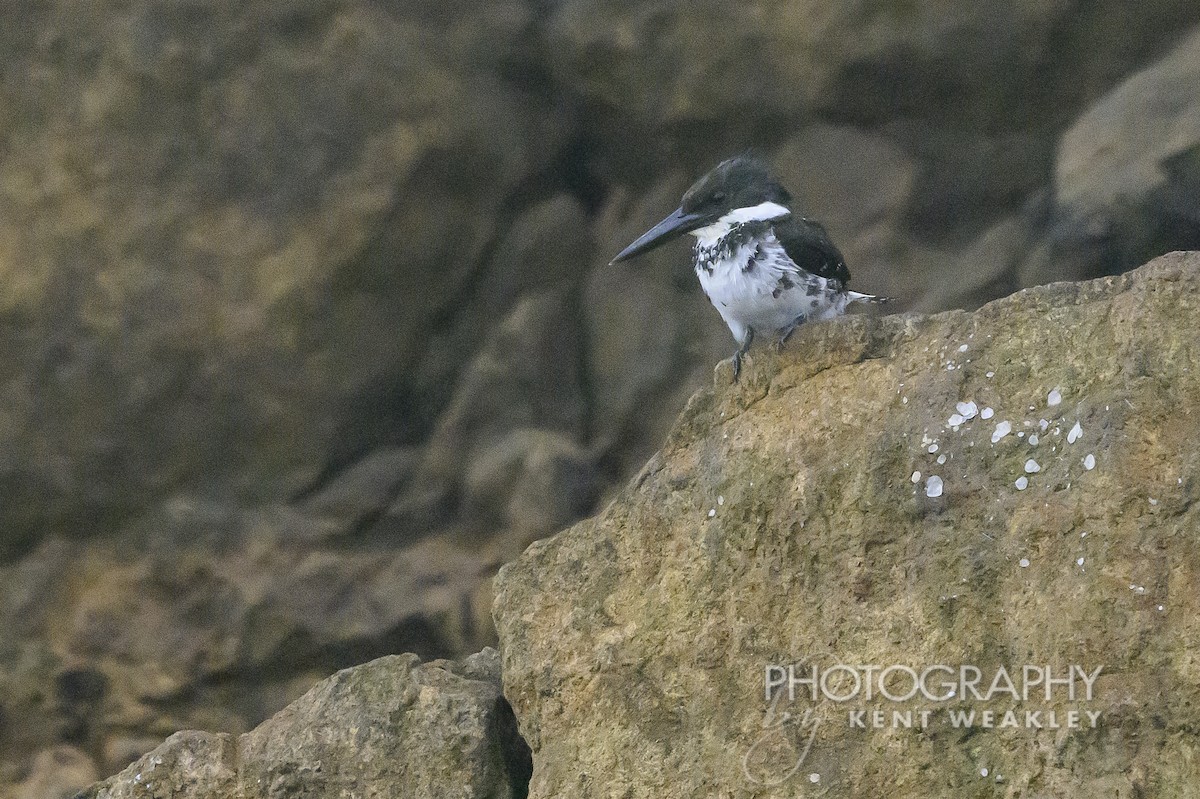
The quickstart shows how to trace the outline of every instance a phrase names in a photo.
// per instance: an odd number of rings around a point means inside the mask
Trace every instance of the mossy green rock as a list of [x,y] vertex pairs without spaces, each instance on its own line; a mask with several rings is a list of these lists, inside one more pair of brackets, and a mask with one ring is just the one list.
[[[660,452],[614,502],[596,517],[537,544],[499,573],[494,611],[503,647],[505,688],[534,754],[533,797],[998,796],[1180,796],[1200,781],[1194,731],[1200,723],[1198,491],[1200,487],[1200,254],[1175,253],[1120,277],[1027,290],[970,313],[851,318],[804,329],[781,356],[758,351],[737,385],[723,362],[712,387],[695,395]],[[948,701],[809,698],[769,705],[763,685],[770,665],[828,669],[837,665],[978,666],[986,689],[1001,666],[1019,678],[1024,665],[1100,669],[1089,700],[1078,678],[1074,700],[1059,686],[1047,701],[1036,686],[1027,699],[994,692],[986,702],[961,691]],[[858,728],[850,712],[883,710],[883,728]],[[971,729],[951,725],[950,709],[978,713]],[[892,711],[913,711],[912,728],[893,722]],[[890,692],[903,694],[904,679],[893,673]],[[991,728],[981,725],[984,710],[996,712]],[[1065,728],[1074,710],[1080,729]]]

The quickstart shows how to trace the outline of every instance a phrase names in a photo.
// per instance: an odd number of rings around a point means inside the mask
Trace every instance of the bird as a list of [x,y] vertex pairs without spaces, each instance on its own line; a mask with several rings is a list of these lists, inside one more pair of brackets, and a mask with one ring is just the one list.
[[725,322],[738,345],[732,359],[733,381],[738,381],[743,360],[757,334],[776,334],[776,347],[781,350],[798,325],[835,318],[855,304],[888,302],[887,298],[849,290],[850,273],[843,256],[821,224],[792,211],[792,197],[763,160],[751,155],[741,155],[721,162],[687,189],[678,208],[619,252],[609,265],[630,260],[687,233],[695,237],[693,264],[703,292]]

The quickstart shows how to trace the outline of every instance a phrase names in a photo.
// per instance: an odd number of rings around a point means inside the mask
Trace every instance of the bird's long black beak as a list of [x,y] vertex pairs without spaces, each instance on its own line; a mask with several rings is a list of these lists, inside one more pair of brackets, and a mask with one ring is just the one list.
[[708,215],[697,213],[686,213],[681,206],[629,245],[613,258],[610,264],[628,260],[644,253],[660,245],[707,224],[711,221]]

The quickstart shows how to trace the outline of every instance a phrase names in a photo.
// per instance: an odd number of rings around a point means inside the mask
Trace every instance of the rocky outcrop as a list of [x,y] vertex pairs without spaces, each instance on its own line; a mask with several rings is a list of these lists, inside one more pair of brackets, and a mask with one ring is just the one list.
[[1200,211],[1195,198],[1200,195],[1200,100],[1193,89],[1200,77],[1200,30],[1196,30],[1159,62],[1134,76],[1096,104],[1070,127],[1060,142],[1055,175],[1055,202],[1059,212],[1059,247],[1077,253],[1077,262],[1066,266],[1084,275],[1101,269],[1122,271],[1161,251],[1165,243],[1200,247]]
[[29,772],[21,782],[14,787],[13,794],[16,799],[71,799],[81,790],[92,784],[98,777],[94,761],[85,753],[74,747],[61,745],[42,750],[33,758]]
[[252,799],[289,796],[336,797],[350,794],[377,797],[439,797],[503,799],[525,797],[530,769],[528,749],[517,733],[511,710],[499,690],[499,656],[490,648],[461,662],[438,661],[422,665],[413,655],[386,657],[333,675],[253,731],[241,736],[191,731],[177,733],[117,775],[84,791],[78,799],[131,799],[150,796],[178,799]]
[[[64,530],[74,535],[104,533],[155,500],[182,490],[251,501],[292,496],[312,486],[325,466],[380,442],[358,440],[345,410],[383,384],[397,398],[437,392],[418,377],[428,334],[471,283],[493,246],[515,194],[536,168],[533,158],[552,158],[558,139],[532,98],[498,87],[495,75],[446,53],[432,24],[358,3],[316,3],[303,9],[210,2],[179,9],[172,3],[144,2],[86,19],[65,12],[51,21],[29,4],[6,53],[6,72],[46,76],[8,86],[7,115],[0,258],[7,288],[0,305],[9,351],[6,358],[5,491],[3,538],[9,553],[20,545],[18,530]],[[393,413],[381,438],[408,444],[420,436],[419,414]],[[520,35],[497,26],[495,44]],[[454,236],[444,236],[443,221],[454,220]]]
[[[174,730],[192,727],[232,733],[248,730],[334,670],[398,650],[429,658],[469,653],[495,639],[488,614],[491,574],[527,544],[588,512],[601,489],[596,456],[586,442],[573,258],[589,247],[585,209],[564,187],[559,162],[573,125],[531,81],[533,3],[410,3],[392,8],[337,0],[305,4],[145,1],[80,11],[65,3],[18,2],[5,9],[0,88],[0,348],[0,793],[37,776],[53,752],[74,751],[100,774],[113,773]],[[516,352],[487,351],[499,325]],[[487,464],[464,481],[462,463]]]
[[[952,121],[959,127],[1031,127],[1045,122],[1036,115],[1129,69],[1143,52],[1161,38],[1162,22],[1189,18],[1187,10],[1172,0],[1156,0],[1134,13],[1117,1],[1053,3],[1023,0],[945,8],[933,3],[803,2],[788,6],[711,0],[700,7],[677,0],[652,5],[581,0],[559,3],[548,27],[552,66],[560,81],[655,127],[770,111],[782,117],[815,111],[861,123],[902,115]],[[1100,21],[1107,46],[1093,51],[1072,45],[1085,38],[1098,45],[1095,27]],[[1070,73],[1074,81],[1052,80]]]
[[601,514],[534,546],[499,573],[494,611],[504,655],[505,689],[533,751],[532,797],[760,797],[781,795],[944,796],[1173,796],[1190,794],[1200,775],[1190,749],[1200,710],[1200,684],[1193,665],[1198,623],[1200,453],[1200,372],[1200,254],[1176,252],[1124,276],[1026,290],[972,312],[851,318],[802,330],[784,355],[760,354],[736,385],[723,365],[713,385],[694,396],[659,453]]

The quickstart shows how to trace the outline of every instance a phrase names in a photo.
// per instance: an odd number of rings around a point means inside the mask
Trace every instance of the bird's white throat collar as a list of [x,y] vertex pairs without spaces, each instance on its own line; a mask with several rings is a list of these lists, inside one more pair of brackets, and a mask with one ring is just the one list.
[[735,209],[723,215],[715,222],[692,231],[691,235],[696,237],[700,246],[707,247],[713,246],[726,236],[736,225],[756,221],[769,221],[781,218],[790,214],[790,210],[782,205],[767,201],[754,206]]

